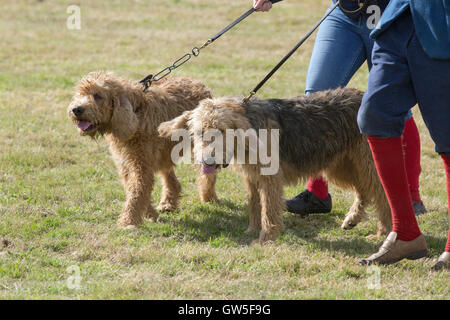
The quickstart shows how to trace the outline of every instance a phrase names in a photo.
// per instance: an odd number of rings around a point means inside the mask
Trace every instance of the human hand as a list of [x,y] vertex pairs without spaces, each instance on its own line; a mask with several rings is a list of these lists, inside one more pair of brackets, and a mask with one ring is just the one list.
[[272,7],[272,2],[268,0],[253,0],[253,7],[255,10],[256,11],[264,11],[262,12],[269,11]]

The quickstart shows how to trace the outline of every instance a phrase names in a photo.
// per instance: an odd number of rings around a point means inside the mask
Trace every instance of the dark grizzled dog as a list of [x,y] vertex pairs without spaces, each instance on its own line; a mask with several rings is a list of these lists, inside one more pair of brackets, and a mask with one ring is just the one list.
[[[196,109],[184,112],[181,116],[160,125],[159,132],[163,137],[170,137],[175,130],[184,128],[188,129],[194,141],[194,153],[198,159],[204,159],[205,172],[213,172],[219,163],[230,163],[230,158],[237,159],[237,147],[221,152],[222,156],[212,156],[212,142],[204,140],[199,133],[213,129],[218,130],[223,134],[225,140],[231,131],[226,129],[243,129],[253,133],[259,141],[263,140],[259,129],[267,129],[267,136],[271,136],[271,132],[278,128],[279,136],[279,170],[273,174],[261,175],[261,169],[268,166],[259,161],[255,164],[232,162],[234,168],[243,176],[249,195],[249,206],[250,222],[248,231],[260,230],[259,242],[273,241],[283,229],[282,216],[284,205],[282,198],[284,185],[290,183],[297,184],[299,180],[323,173],[329,181],[355,192],[355,199],[341,227],[348,229],[357,225],[365,214],[365,210],[370,204],[374,205],[378,216],[378,235],[385,234],[391,229],[391,218],[389,206],[381,184],[378,178],[369,147],[364,136],[360,134],[356,119],[363,93],[355,89],[336,89],[291,99],[250,100],[247,104],[236,98],[204,99]],[[249,144],[252,139],[251,134],[247,134],[241,141],[244,145],[246,162],[250,159],[252,148]],[[272,141],[264,145],[274,156],[275,146]]]

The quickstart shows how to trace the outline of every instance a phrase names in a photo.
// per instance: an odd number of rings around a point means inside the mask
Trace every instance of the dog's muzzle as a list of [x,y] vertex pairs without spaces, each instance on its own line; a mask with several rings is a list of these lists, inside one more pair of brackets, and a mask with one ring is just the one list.
[[214,157],[206,156],[203,158],[202,165],[202,172],[206,174],[211,174],[215,172],[215,170],[221,166],[224,168],[228,167],[228,163],[222,164],[223,165],[216,164],[215,158]]

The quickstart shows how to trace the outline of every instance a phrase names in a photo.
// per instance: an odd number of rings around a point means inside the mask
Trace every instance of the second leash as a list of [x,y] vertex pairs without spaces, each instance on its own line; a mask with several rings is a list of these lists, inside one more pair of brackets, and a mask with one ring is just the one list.
[[258,91],[272,76],[276,72],[292,55],[312,34],[322,23],[339,5],[340,1],[337,1],[335,4],[316,24],[295,46],[269,73],[265,76],[263,80],[259,82],[257,86],[252,90],[248,96],[243,99],[243,103],[247,103]]

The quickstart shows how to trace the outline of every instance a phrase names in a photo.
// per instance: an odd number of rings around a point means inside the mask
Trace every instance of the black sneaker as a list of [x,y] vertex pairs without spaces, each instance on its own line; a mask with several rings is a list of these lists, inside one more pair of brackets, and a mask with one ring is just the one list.
[[416,217],[417,216],[424,214],[428,212],[423,203],[424,202],[414,202],[413,200],[413,206]]
[[289,212],[298,214],[305,215],[313,213],[327,213],[331,212],[332,206],[332,201],[330,193],[327,198],[321,199],[316,196],[308,190],[306,190],[289,200],[285,200],[286,207]]

